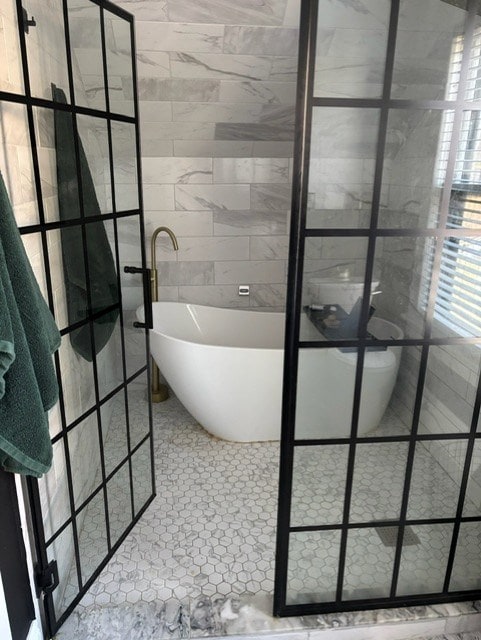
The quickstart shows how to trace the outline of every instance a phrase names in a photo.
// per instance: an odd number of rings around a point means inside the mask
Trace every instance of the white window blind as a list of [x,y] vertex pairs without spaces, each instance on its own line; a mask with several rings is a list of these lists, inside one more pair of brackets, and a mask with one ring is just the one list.
[[[441,254],[438,289],[435,302],[434,317],[462,335],[481,335],[481,238],[471,237],[449,237],[444,239]],[[451,188],[448,218],[448,228],[469,230],[481,228],[481,111],[464,111]],[[470,54],[466,100],[473,100],[481,98],[481,29],[477,29]],[[437,162],[437,185],[444,189],[449,151],[452,141],[454,112],[446,111],[443,118]],[[446,99],[457,99],[460,69],[464,46],[464,38],[460,36],[453,41],[449,80],[446,93]],[[434,257],[434,243],[430,244],[424,266],[431,275]],[[429,292],[430,276],[423,279],[425,284],[421,297],[425,309]]]

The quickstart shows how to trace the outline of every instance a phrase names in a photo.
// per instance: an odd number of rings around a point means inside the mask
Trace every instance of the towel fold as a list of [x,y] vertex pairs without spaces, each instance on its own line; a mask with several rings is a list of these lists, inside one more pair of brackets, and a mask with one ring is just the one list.
[[[92,313],[97,313],[119,302],[118,281],[113,255],[103,221],[89,223],[85,225],[86,244],[84,251],[82,225],[61,228],[63,266],[69,323],[74,324],[85,319],[88,313],[88,297],[85,259],[87,259],[89,276]],[[55,123],[55,137],[59,207],[59,216],[61,220],[80,219],[79,195],[74,137],[71,113],[57,109],[54,113]],[[78,142],[84,212],[86,218],[101,215],[92,176],[80,138]],[[93,326],[95,347],[96,354],[107,344],[114,329],[119,313],[117,308],[95,319]],[[90,362],[93,358],[90,329],[88,324],[70,333],[71,344],[75,351]],[[55,102],[66,103],[65,93],[59,88],[52,88]]]
[[58,386],[51,355],[60,345],[61,337],[48,307],[43,298],[27,257],[15,220],[3,179],[0,173],[0,465],[4,470],[39,477],[49,469],[52,461],[52,450],[46,413],[58,400]]

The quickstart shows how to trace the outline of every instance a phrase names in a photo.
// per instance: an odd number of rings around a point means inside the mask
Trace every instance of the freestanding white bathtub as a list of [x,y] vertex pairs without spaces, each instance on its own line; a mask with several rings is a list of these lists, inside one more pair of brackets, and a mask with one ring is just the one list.
[[[222,439],[241,442],[276,440],[280,439],[285,314],[235,310],[172,302],[154,302],[153,307],[153,328],[150,333],[151,352],[162,373],[176,395],[189,412],[209,433]],[[296,424],[296,438],[349,437],[357,353],[346,353],[330,348],[305,350],[300,354]],[[363,375],[363,387],[358,432],[363,435],[378,425],[390,399],[399,366],[400,346],[383,351],[366,353]],[[368,329],[379,338],[402,337],[400,329],[388,321],[372,318]]]

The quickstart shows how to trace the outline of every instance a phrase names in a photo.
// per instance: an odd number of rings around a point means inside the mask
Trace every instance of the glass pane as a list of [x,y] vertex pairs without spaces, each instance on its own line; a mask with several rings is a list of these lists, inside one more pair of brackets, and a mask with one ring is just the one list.
[[417,443],[413,467],[407,515],[408,519],[455,518],[466,453],[467,443],[463,440],[449,440],[447,441],[429,441]]
[[425,0],[421,3],[416,0],[401,0],[393,78],[392,97],[406,99],[429,99],[434,100],[455,99],[459,77],[460,58],[459,54],[466,17],[466,2],[442,2],[438,0]]
[[469,477],[466,492],[464,507],[463,516],[481,516],[481,441],[477,439],[474,445],[469,473]]
[[351,432],[353,397],[357,357],[356,353],[343,353],[338,349],[299,349],[299,358],[297,389],[296,418],[296,439],[348,438]]
[[103,440],[105,467],[106,475],[108,475],[128,456],[127,428],[125,410],[125,394],[123,389],[101,407],[102,432]]
[[60,617],[77,595],[79,587],[75,563],[74,546],[73,530],[70,524],[52,543],[47,549],[47,556],[49,562],[53,560],[57,561],[57,566],[59,577],[59,586],[52,592],[56,617]]
[[379,214],[378,226],[386,228],[434,227],[438,226],[447,159],[451,142],[453,111],[420,110],[414,109],[392,109],[389,113],[383,170],[382,202]]
[[372,411],[376,410],[376,418],[381,415],[377,428],[366,431],[361,429],[359,436],[374,437],[409,435],[411,430],[419,371],[421,347],[388,347],[386,351],[391,352],[390,357],[382,352],[367,354],[367,365],[372,357],[374,365],[376,358],[387,361],[387,367],[369,370],[368,375],[365,368],[363,378],[361,402]]
[[294,447],[294,462],[291,513],[291,526],[302,526],[332,524],[342,523],[344,504],[344,500],[348,453],[349,449],[348,445],[327,445],[321,446]]
[[336,593],[339,557],[340,531],[322,531],[320,532],[298,532],[290,534],[287,586],[287,604],[299,604],[315,602],[327,602],[335,600]]
[[347,542],[345,571],[343,589],[343,598],[347,600],[356,599],[363,599],[379,597],[388,597],[390,592],[395,551],[395,546],[386,546],[379,532],[383,527],[376,528],[356,529],[349,530]]
[[64,25],[62,0],[52,0],[48,2],[40,2],[36,0],[25,0],[22,4],[27,11],[29,18],[34,17],[36,25],[30,29],[26,39],[30,83],[32,96],[52,100],[52,83],[63,89],[67,97],[67,101],[70,102]]
[[[0,101],[0,128],[2,140],[0,147],[0,168],[10,199],[17,224],[21,226],[38,224],[39,220],[34,177],[26,108],[22,105],[12,104],[5,101]],[[0,21],[2,9],[0,6]]]
[[78,344],[90,344],[90,330],[89,325],[85,325],[71,334],[63,335],[59,351],[61,383],[67,424],[71,423],[80,417],[95,404],[95,393],[94,376],[92,363],[80,355],[77,351]]
[[108,11],[104,11],[107,56],[108,86],[111,113],[119,113],[134,116],[133,92],[133,76],[130,23]]
[[481,589],[481,555],[479,551],[479,541],[481,538],[481,522],[463,522],[460,526],[453,569],[449,587],[449,591]]
[[124,334],[127,377],[129,377],[147,364],[145,348],[145,336],[144,331],[133,327],[133,323],[137,320],[136,309],[143,304],[143,286],[141,274],[124,274],[124,266],[129,265],[141,267],[142,263],[141,256],[141,246],[140,223],[138,216],[129,216],[117,220],[122,299],[124,325]]
[[105,515],[104,496],[103,491],[100,491],[77,516],[77,521],[79,529],[79,552],[81,567],[82,579],[84,583],[89,579],[108,553]]
[[402,554],[396,596],[429,593],[442,592],[444,583],[446,568],[451,543],[453,524],[432,524],[405,528],[404,533]]
[[364,228],[369,226],[371,214],[375,163],[380,113],[378,109],[332,108],[319,107],[313,110],[309,172],[309,194],[306,227],[311,228],[337,227]]
[[136,516],[145,505],[148,500],[152,495],[151,453],[150,446],[150,438],[132,455],[133,490],[134,496],[134,509]]
[[143,373],[127,386],[129,413],[129,425],[131,449],[135,448],[139,443],[149,432],[149,394],[147,373]]
[[23,76],[20,52],[20,45],[18,35],[17,9],[15,0],[3,0],[0,7],[0,31],[3,35],[0,39],[0,58],[3,62],[0,66],[0,90],[20,94],[24,94],[23,83]]
[[105,93],[101,36],[100,8],[87,0],[68,0],[69,29],[75,92],[75,101],[77,105],[98,109],[105,110]]
[[65,523],[70,516],[70,506],[68,488],[67,471],[64,447],[63,441],[58,441],[53,446],[53,461],[52,466],[48,473],[42,476],[39,480],[39,489],[43,518],[43,523],[46,541]]
[[475,345],[447,345],[443,346],[431,346],[429,352],[420,418],[419,433],[468,433],[471,427],[472,418],[479,373],[479,365],[481,353],[479,347]]
[[326,3],[319,12],[316,55],[314,95],[321,97],[333,96],[352,98],[375,98],[381,96],[383,83],[387,43],[387,34],[390,12],[390,0],[375,0],[369,3],[369,10],[362,5],[340,2]]
[[102,480],[100,457],[100,450],[97,419],[97,415],[95,411],[68,433],[68,440],[75,507],[78,508],[91,494],[100,484]]
[[113,546],[132,521],[132,509],[129,466],[127,461],[121,468],[110,480],[107,484],[107,490],[111,543]]
[[115,189],[116,211],[118,212],[138,209],[139,203],[138,192],[136,142],[135,133],[135,125],[121,122],[112,122],[111,126]]
[[111,177],[110,170],[108,136],[107,124],[106,120],[87,116],[77,115],[77,126],[85,157],[86,162],[83,167],[82,178],[82,184],[84,196],[84,206],[86,215],[98,215],[102,213],[112,213]]
[[430,272],[427,265],[431,249],[431,238],[394,237],[392,238],[378,238],[376,243],[375,260],[375,271],[379,284],[379,294],[375,296],[372,303],[375,308],[374,318],[381,318],[390,322],[395,325],[398,338],[423,338],[425,330],[426,301],[429,290]]
[[399,519],[405,478],[408,447],[408,443],[398,443],[361,444],[356,447],[356,453],[351,500],[350,517],[350,522],[362,522]]
[[[306,238],[303,283],[303,312],[301,316],[300,340],[325,340],[352,339],[357,337],[358,322],[360,309],[358,302],[364,291],[364,276],[367,248],[367,238],[355,237],[325,237],[323,238]],[[379,283],[375,280],[372,284],[373,292]]]
[[21,236],[24,247],[28,257],[29,262],[41,292],[45,300],[48,301],[47,284],[43,251],[42,238],[40,233],[29,233]]
[[109,340],[106,346],[96,357],[97,366],[99,393],[100,401],[123,382],[122,350],[120,319],[117,319]]
[[441,259],[438,284],[435,301],[433,330],[431,334],[435,337],[457,336],[473,337],[481,337],[481,294],[479,286],[479,280],[481,273],[481,239],[477,237],[449,237],[442,240]]

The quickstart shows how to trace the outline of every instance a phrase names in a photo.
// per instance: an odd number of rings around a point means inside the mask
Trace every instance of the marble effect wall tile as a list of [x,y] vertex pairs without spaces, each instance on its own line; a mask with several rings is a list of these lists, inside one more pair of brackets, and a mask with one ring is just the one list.
[[224,40],[224,26],[211,24],[187,24],[172,22],[155,22],[139,21],[137,29],[138,46],[140,51],[185,51],[193,53],[207,52],[212,53],[222,53]]
[[171,21],[203,23],[248,24],[271,25],[280,25],[284,17],[286,0],[266,0],[261,4],[252,0],[247,0],[241,5],[234,0],[168,0],[169,16]]

